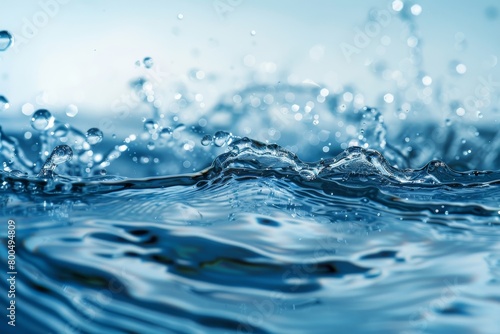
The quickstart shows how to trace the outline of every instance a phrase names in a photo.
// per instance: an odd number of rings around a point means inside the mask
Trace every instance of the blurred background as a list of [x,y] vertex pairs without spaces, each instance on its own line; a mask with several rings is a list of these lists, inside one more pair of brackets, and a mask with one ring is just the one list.
[[[97,1],[59,0],[23,1],[3,0],[0,15],[0,28],[11,32],[15,41],[7,51],[0,53],[0,94],[8,99],[10,107],[0,115],[5,130],[13,132],[31,130],[28,117],[39,108],[49,109],[58,119],[86,129],[92,126],[115,133],[151,116],[151,108],[144,108],[143,100],[148,99],[162,118],[193,124],[207,115],[217,115],[214,111],[224,102],[245,103],[244,90],[254,87],[304,86],[326,90],[317,97],[323,100],[327,96],[340,98],[333,107],[358,109],[368,105],[382,110],[388,127],[401,128],[403,123],[407,127],[414,122],[434,122],[439,125],[455,122],[498,128],[500,77],[498,62],[500,46],[495,37],[500,28],[499,6],[492,0],[470,2],[385,0],[381,1],[248,1],[244,0],[140,1]],[[277,136],[267,135],[263,137],[243,126],[232,129],[235,120],[223,121],[206,116],[213,130],[220,128],[283,144]],[[144,94],[144,81],[154,87],[154,95],[138,98],[130,89],[140,84]],[[339,135],[341,149],[351,144]],[[268,105],[282,103],[275,97]],[[264,105],[264,95],[257,103]],[[322,123],[333,131],[331,124]]]

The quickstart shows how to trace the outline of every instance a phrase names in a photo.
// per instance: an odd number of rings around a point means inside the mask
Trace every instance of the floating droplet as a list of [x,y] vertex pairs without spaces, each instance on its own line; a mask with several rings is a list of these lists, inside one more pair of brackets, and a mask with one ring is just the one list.
[[150,150],[154,150],[155,148],[155,143],[151,141],[149,143],[148,141],[147,148]]
[[150,68],[153,67],[154,63],[153,59],[150,57],[146,57],[143,59],[143,63],[146,68]]
[[250,36],[255,36],[256,35],[256,31],[255,30],[251,30],[250,34],[252,35]]
[[10,106],[9,102],[5,97],[0,95],[0,111],[4,111],[8,109]]
[[78,107],[76,105],[72,104],[71,104],[67,106],[66,111],[66,115],[69,117],[73,117],[77,115],[78,113]]
[[206,135],[201,139],[201,143],[203,146],[207,146],[211,144],[213,139],[211,135]]
[[466,65],[465,65],[461,63],[456,66],[456,70],[458,74],[464,74],[467,70]]
[[72,149],[67,145],[60,145],[55,148],[47,159],[38,175],[40,177],[51,176],[56,166],[72,159],[73,153]]
[[414,4],[411,8],[411,10],[410,8],[412,14],[416,16],[420,15],[422,11],[422,7],[418,4]]
[[156,133],[159,126],[159,125],[155,120],[149,119],[144,122],[144,130],[152,134]]
[[44,131],[49,129],[53,127],[54,123],[54,118],[50,112],[48,110],[44,109],[38,109],[33,115],[31,119],[31,126],[36,130],[40,131]]
[[12,45],[13,41],[13,38],[11,34],[7,31],[0,31],[0,53],[1,51],[5,51]]
[[181,20],[185,17],[184,16],[182,13],[179,13],[177,16],[178,19]]
[[34,111],[34,106],[30,103],[25,103],[22,107],[22,113],[27,116],[29,116],[33,114],[35,110]]
[[101,142],[103,138],[103,134],[102,131],[97,128],[91,128],[86,132],[87,142],[91,145],[95,145]]
[[215,133],[213,140],[214,144],[218,147],[222,147],[227,143],[230,138],[231,134],[227,132],[223,131],[219,131]]
[[170,137],[173,131],[170,127],[166,127],[168,128],[163,128],[160,133],[160,137],[165,139]]

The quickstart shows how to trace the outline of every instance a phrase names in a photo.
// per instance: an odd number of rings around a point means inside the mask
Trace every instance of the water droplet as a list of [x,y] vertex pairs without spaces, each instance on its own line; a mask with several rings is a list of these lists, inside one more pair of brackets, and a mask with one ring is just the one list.
[[392,94],[388,93],[386,94],[385,94],[383,98],[386,103],[392,103],[394,100],[394,96]]
[[13,41],[13,38],[11,34],[7,31],[0,31],[0,53],[1,51],[5,51],[12,45]]
[[394,0],[392,3],[392,8],[393,10],[398,12],[402,10],[404,6],[403,2],[400,0]]
[[66,115],[69,117],[73,117],[77,115],[78,113],[78,107],[76,105],[72,104],[71,104],[67,106],[66,111]]
[[201,139],[201,143],[203,146],[207,146],[211,144],[213,139],[211,135],[206,135]]
[[195,69],[191,69],[189,72],[189,76],[191,80],[203,80],[205,77],[205,73],[203,70]]
[[185,17],[184,16],[182,13],[179,13],[177,16],[178,19],[181,20]]
[[148,141],[147,148],[150,150],[154,150],[155,148],[155,143],[151,141],[149,143]]
[[3,96],[0,95],[0,111],[4,111],[8,109],[9,109],[10,105],[8,100]]
[[153,67],[154,63],[153,59],[150,57],[146,57],[143,59],[143,63],[145,67],[149,69],[149,68]]
[[410,8],[412,14],[416,16],[420,15],[422,11],[422,7],[418,4],[414,4],[411,8],[411,10]]
[[160,133],[160,137],[165,139],[170,137],[173,131],[170,127],[166,127],[168,128],[163,128]]
[[149,119],[144,122],[144,130],[152,134],[156,133],[159,126],[159,125],[156,121],[152,119]]
[[33,114],[35,110],[34,111],[34,106],[30,103],[25,103],[22,107],[22,113],[27,116],[29,116]]
[[251,30],[250,34],[252,35],[250,36],[255,36],[256,35],[256,31],[255,30]]
[[231,134],[227,132],[223,131],[217,131],[214,136],[213,141],[216,147],[223,147],[227,142],[230,138]]
[[48,110],[44,109],[38,109],[33,115],[31,119],[31,126],[36,130],[40,131],[44,131],[49,129],[53,127],[54,123],[54,118],[50,112]]
[[428,86],[432,84],[432,77],[431,77],[427,75],[422,78],[422,83],[426,86]]
[[87,142],[91,145],[95,145],[101,142],[103,138],[103,134],[102,131],[97,128],[91,128],[86,132]]
[[461,63],[456,66],[456,70],[458,74],[464,74],[467,70],[466,65],[465,65]]

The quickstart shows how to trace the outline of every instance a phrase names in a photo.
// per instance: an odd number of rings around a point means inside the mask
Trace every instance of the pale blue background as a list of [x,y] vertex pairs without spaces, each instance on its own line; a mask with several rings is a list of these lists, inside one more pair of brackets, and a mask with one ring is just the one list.
[[[249,69],[243,65],[243,56],[253,54],[257,65],[272,61],[276,66],[276,81],[291,74],[298,81],[309,79],[329,87],[336,87],[352,83],[363,93],[368,104],[377,105],[380,92],[393,90],[391,85],[376,78],[363,64],[366,59],[376,55],[376,48],[382,35],[391,35],[392,41],[384,56],[388,62],[397,62],[406,49],[397,36],[403,25],[400,20],[394,19],[380,34],[372,44],[349,62],[343,57],[339,45],[343,42],[352,43],[355,28],[364,26],[369,8],[387,8],[392,1],[263,1],[243,0],[224,16],[217,12],[214,6],[215,1],[96,1],[71,0],[66,4],[60,5],[57,13],[33,38],[20,41],[7,52],[0,53],[0,93],[10,100],[9,116],[19,115],[21,106],[27,102],[40,106],[50,107],[56,114],[71,102],[79,106],[80,117],[109,110],[113,102],[127,90],[127,82],[138,75],[134,62],[146,56],[152,56],[168,82],[188,82],[187,74],[191,68],[201,69],[208,75],[216,76],[217,80],[212,86],[205,85],[205,99],[210,107],[224,91],[243,86],[251,80],[247,77]],[[459,78],[451,78],[467,95],[478,85],[477,76],[491,74],[500,81],[499,66],[489,67],[484,63],[500,54],[498,35],[500,28],[500,18],[487,18],[486,8],[497,5],[493,0],[471,1],[437,1],[423,0],[418,2],[423,8],[422,14],[416,19],[424,44],[424,66],[427,73],[436,79],[447,75],[450,59],[456,59],[467,65],[467,73]],[[0,27],[21,36],[26,20],[31,21],[47,1],[32,1],[0,0]],[[454,49],[455,34],[461,32],[466,35],[468,48],[464,51]],[[316,44],[324,47],[324,56],[318,60],[311,59],[310,51]],[[45,100],[36,99],[42,91],[47,93]],[[181,21],[177,17],[179,12],[185,16]],[[256,36],[251,36],[251,30],[256,30]]]

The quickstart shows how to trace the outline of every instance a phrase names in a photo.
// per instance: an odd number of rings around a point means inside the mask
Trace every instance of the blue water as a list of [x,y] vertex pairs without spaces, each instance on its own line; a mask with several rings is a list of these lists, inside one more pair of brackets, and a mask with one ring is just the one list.
[[[77,118],[84,115],[73,105],[65,110],[69,120],[43,107],[23,118],[5,117],[9,98],[0,95],[0,226],[2,270],[7,277],[9,235],[8,220],[15,221],[16,327],[8,326],[5,307],[10,301],[8,280],[1,279],[0,301],[3,310],[0,333],[486,333],[500,333],[500,136],[498,130],[498,91],[488,97],[492,105],[471,112],[461,101],[428,94],[432,80],[423,71],[420,47],[410,46],[410,63],[405,84],[380,98],[380,105],[366,106],[356,85],[333,88],[308,80],[294,84],[281,80],[264,83],[254,77],[242,88],[218,92],[217,103],[200,113],[203,95],[183,86],[175,96],[165,96],[149,74],[162,61],[146,57],[138,63],[145,73],[130,80],[128,93],[136,100],[135,108],[117,111],[112,123],[83,128]],[[408,33],[417,39],[415,23],[407,9],[399,18],[408,25]],[[187,74],[196,86],[202,74],[195,69]],[[386,103],[405,102],[394,112],[388,111]],[[2,48],[9,48],[8,34],[2,31]],[[155,103],[159,97],[171,98],[167,106]],[[448,89],[434,78],[436,92]],[[372,70],[381,77],[383,71],[376,66]],[[455,71],[466,71],[458,62]],[[405,100],[414,91],[416,98]],[[209,84],[218,86],[216,77]]]

